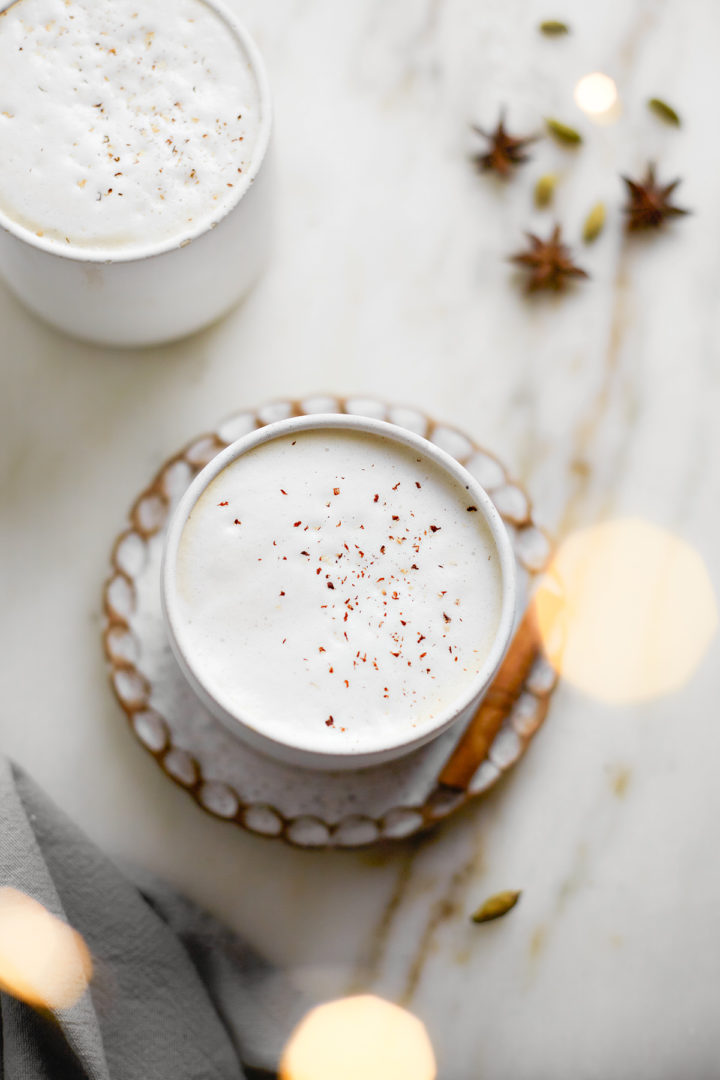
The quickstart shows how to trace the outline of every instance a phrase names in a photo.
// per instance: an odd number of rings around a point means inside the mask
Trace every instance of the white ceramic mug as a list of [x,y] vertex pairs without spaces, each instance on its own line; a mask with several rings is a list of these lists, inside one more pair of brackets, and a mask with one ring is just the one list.
[[269,255],[271,223],[271,179],[267,160],[272,120],[270,94],[262,58],[246,30],[219,0],[204,0],[214,9],[239,41],[257,82],[261,115],[260,130],[250,163],[229,207],[221,217],[195,235],[152,244],[123,253],[87,252],[72,246],[66,251],[13,220],[0,209],[0,276],[24,304],[43,319],[72,336],[98,344],[124,347],[156,344],[186,336],[213,322],[238,302],[256,280]]
[[[454,724],[469,720],[477,708],[500,664],[510,642],[514,626],[516,601],[516,563],[509,536],[502,520],[488,495],[467,470],[443,450],[416,434],[386,422],[358,416],[327,414],[293,418],[263,427],[238,440],[216,456],[198,475],[183,496],[171,520],[165,543],[161,580],[163,610],[171,646],[182,672],[198,698],[228,729],[258,750],[291,764],[326,770],[350,769],[372,766],[406,754],[434,738]],[[338,749],[326,750],[304,743],[302,727],[293,730],[293,738],[282,741],[254,718],[244,716],[220,703],[209,688],[196,660],[180,640],[181,621],[178,600],[178,561],[181,539],[188,519],[202,494],[227,466],[249,451],[272,440],[298,432],[338,429],[376,435],[417,451],[466,490],[475,508],[484,518],[499,558],[501,581],[500,617],[492,643],[478,671],[464,694],[435,716],[419,735],[411,727],[400,735],[395,731],[381,731],[372,745],[359,751],[337,744]]]

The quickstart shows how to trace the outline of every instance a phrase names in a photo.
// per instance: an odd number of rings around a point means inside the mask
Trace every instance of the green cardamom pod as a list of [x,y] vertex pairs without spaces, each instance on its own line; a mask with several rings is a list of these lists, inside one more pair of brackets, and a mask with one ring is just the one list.
[[545,122],[548,130],[555,138],[564,143],[570,145],[577,145],[583,142],[582,136],[577,130],[553,118],[546,118]]
[[488,898],[482,905],[471,917],[472,922],[481,923],[494,920],[507,914],[517,903],[521,895],[521,891],[506,890],[498,893]]
[[534,191],[534,200],[537,207],[547,207],[552,201],[558,177],[556,173],[549,173],[543,175],[537,180]]
[[658,117],[666,122],[676,126],[681,126],[681,120],[679,115],[674,108],[661,99],[657,98],[652,98],[647,102],[648,106]]
[[540,32],[548,36],[559,36],[569,33],[569,26],[563,22],[556,20],[546,20],[540,23],[539,28]]
[[586,218],[584,223],[582,236],[585,243],[591,243],[598,237],[603,230],[606,216],[605,207],[602,202],[597,202],[590,211]]

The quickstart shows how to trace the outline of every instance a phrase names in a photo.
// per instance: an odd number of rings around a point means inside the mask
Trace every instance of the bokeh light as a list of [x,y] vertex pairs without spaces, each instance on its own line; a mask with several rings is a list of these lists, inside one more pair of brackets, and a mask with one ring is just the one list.
[[0,889],[0,988],[33,1006],[55,1011],[70,1008],[85,991],[92,975],[92,964],[89,952],[81,936],[61,920],[45,909],[40,903],[17,890],[6,887]]
[[589,116],[596,119],[606,119],[615,118],[619,111],[619,100],[616,84],[612,78],[600,72],[595,72],[582,77],[575,86],[574,95],[575,101],[579,108]]
[[700,663],[718,626],[718,612],[714,590],[702,558],[690,545],[673,534],[644,520],[632,518],[610,521],[575,532],[562,543],[541,582],[535,600],[538,624],[547,657],[561,676],[591,696],[615,704],[647,700],[679,689],[690,679]]
[[437,1069],[432,1046],[425,1028],[420,1020],[397,1005],[372,995],[359,995],[330,1002],[311,1010],[294,1031],[284,1052],[280,1066],[279,1080],[435,1080]]

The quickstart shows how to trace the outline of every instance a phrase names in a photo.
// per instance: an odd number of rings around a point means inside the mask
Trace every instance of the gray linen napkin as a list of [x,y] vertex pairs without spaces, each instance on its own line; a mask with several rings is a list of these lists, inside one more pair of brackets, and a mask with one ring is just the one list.
[[73,1007],[43,1014],[6,993],[0,993],[0,1080],[239,1080],[273,1075],[284,1039],[307,1006],[289,984],[251,949],[213,919],[167,888],[147,878],[134,883],[100,852],[19,767],[0,756],[0,887],[12,887],[32,898],[81,933],[92,955],[94,973],[89,989]]

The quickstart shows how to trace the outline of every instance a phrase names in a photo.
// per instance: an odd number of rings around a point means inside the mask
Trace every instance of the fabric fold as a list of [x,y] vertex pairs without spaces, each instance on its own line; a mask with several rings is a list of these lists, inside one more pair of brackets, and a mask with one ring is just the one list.
[[80,933],[92,956],[93,974],[89,988],[73,1006],[43,1012],[3,992],[0,996],[2,1080],[244,1080],[243,1063],[248,1065],[248,1076],[272,1076],[287,1032],[303,1011],[303,1002],[287,981],[250,948],[208,915],[144,873],[134,882],[102,854],[19,767],[0,757],[0,887],[16,889]]

